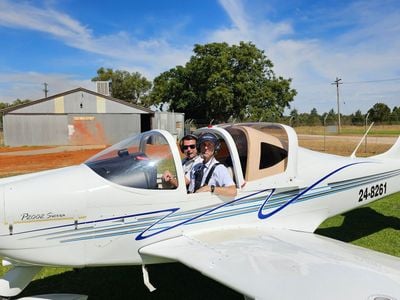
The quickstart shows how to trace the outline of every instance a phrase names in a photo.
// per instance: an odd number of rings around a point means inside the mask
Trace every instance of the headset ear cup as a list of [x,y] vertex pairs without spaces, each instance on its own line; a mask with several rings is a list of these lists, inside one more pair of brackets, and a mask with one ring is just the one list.
[[219,153],[220,147],[221,149],[221,144],[218,138],[215,145],[214,153],[215,155],[218,151]]

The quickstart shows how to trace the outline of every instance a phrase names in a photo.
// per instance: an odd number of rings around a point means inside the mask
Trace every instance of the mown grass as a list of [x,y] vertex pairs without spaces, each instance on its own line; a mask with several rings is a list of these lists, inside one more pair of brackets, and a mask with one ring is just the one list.
[[[400,125],[374,125],[369,132],[369,136],[396,136],[400,135]],[[326,135],[337,135],[337,132],[330,132],[328,128],[324,128],[323,126],[300,126],[293,129],[299,134],[324,135],[324,131]],[[365,132],[365,126],[349,126],[341,126],[341,135],[363,135]]]
[[317,229],[316,233],[339,240],[396,256],[400,257],[400,193],[396,193],[380,200],[338,216],[328,219]]

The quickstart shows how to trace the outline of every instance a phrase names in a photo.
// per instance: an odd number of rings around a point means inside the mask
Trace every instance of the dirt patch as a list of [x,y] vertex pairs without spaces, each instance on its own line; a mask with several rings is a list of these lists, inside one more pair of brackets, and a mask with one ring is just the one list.
[[79,164],[85,161],[90,157],[99,152],[98,148],[89,150],[71,151],[33,155],[15,155],[0,156],[0,177],[4,177],[45,170],[62,167]]

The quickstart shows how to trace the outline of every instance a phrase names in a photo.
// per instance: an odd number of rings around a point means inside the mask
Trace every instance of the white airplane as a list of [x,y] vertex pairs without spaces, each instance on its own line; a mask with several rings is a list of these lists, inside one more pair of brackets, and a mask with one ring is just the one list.
[[[326,219],[379,199],[400,190],[400,138],[386,153],[366,158],[344,157],[316,152],[299,147],[296,132],[286,125],[263,123],[243,123],[221,125],[198,129],[195,133],[212,132],[220,138],[221,146],[216,156],[219,161],[228,165],[237,186],[237,196],[233,198],[222,197],[208,192],[187,194],[179,149],[172,135],[164,130],[154,130],[136,135],[101,152],[81,165],[2,179],[0,183],[0,255],[13,266],[0,281],[0,296],[15,297],[26,287],[42,266],[62,266],[77,267],[98,266],[143,265],[144,283],[153,290],[145,265],[149,264],[178,261],[235,290],[250,299],[342,299],[389,300],[400,299],[400,259],[314,234],[317,227]],[[179,183],[177,188],[167,187],[161,180],[161,174],[166,170],[172,171]]]

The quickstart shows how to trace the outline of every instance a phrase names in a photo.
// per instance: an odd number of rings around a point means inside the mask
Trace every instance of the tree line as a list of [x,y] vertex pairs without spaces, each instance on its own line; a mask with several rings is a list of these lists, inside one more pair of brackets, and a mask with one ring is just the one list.
[[[284,116],[284,110],[290,109],[290,105],[297,93],[291,86],[292,79],[278,76],[274,73],[272,60],[268,59],[264,52],[250,42],[240,42],[238,46],[225,43],[211,43],[203,45],[194,45],[193,54],[187,63],[183,66],[179,65],[162,73],[151,81],[138,72],[131,72],[102,67],[97,70],[97,76],[93,77],[91,81],[111,81],[111,96],[127,102],[161,110],[184,112],[186,119],[192,119],[198,123],[208,123],[212,120],[216,123],[221,122],[244,121],[258,121],[287,122],[293,125],[321,125],[324,120],[331,122],[336,118],[333,110],[320,116],[315,108],[309,113],[298,113],[295,108],[291,111],[289,116]],[[392,112],[385,104],[378,103],[369,110],[369,119],[378,122],[399,122],[399,108],[395,107]],[[344,124],[362,124],[365,117],[358,111],[350,116],[341,115]],[[22,104],[20,99],[11,104],[0,103],[0,109],[12,105]]]
[[[395,106],[392,110],[384,103],[376,103],[364,114],[359,110],[349,115],[340,114],[341,124],[344,125],[352,125],[359,126],[364,125],[367,123],[375,122],[377,124],[400,124],[400,107]],[[300,113],[295,109],[291,110],[289,116],[285,116],[281,121],[288,123],[293,126],[309,126],[330,125],[337,124],[338,119],[338,115],[333,109],[320,115],[315,107],[308,113]]]

